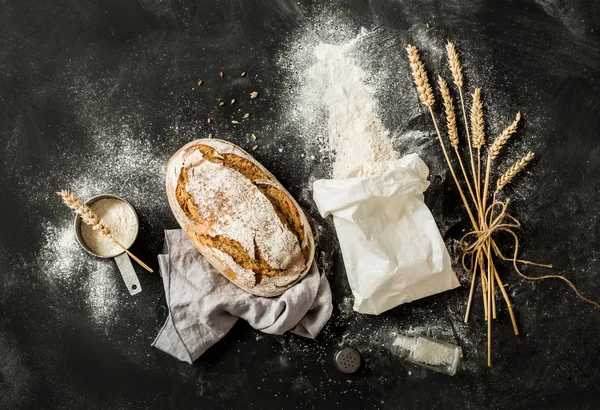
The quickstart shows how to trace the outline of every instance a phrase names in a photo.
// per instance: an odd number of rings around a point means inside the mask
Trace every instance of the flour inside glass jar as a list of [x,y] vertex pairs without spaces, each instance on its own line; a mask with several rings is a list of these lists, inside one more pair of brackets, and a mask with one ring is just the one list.
[[[138,228],[138,223],[136,215],[131,206],[122,200],[109,198],[99,200],[90,205],[90,207],[110,230],[112,237],[126,248],[129,248],[135,240]],[[116,244],[109,236],[102,235],[98,230],[93,230],[91,225],[81,224],[81,231],[82,237],[85,243],[91,251],[99,255],[108,257],[117,255],[123,252],[123,249]]]

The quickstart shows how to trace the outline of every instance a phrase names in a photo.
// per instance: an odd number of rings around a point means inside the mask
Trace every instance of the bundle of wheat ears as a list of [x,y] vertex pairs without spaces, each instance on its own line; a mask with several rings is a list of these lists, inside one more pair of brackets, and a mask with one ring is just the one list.
[[93,210],[87,205],[79,199],[72,193],[68,191],[61,191],[56,193],[63,199],[63,202],[77,214],[81,217],[82,221],[86,224],[92,226],[92,229],[97,230],[101,235],[109,237],[113,241],[141,266],[150,272],[154,272],[151,268],[134,255],[125,247],[112,236],[110,228],[104,224]]
[[[521,116],[518,112],[514,121],[496,138],[485,152],[486,138],[481,91],[478,87],[473,93],[470,114],[470,130],[463,94],[463,73],[458,54],[453,43],[449,42],[446,46],[449,67],[459,96],[467,145],[466,153],[468,157],[470,168],[465,168],[459,147],[459,135],[453,100],[446,81],[438,75],[438,83],[444,106],[449,144],[454,151],[463,179],[461,184],[448,153],[434,114],[435,97],[417,48],[410,45],[406,48],[413,76],[421,102],[427,107],[446,161],[472,225],[473,230],[465,235],[460,241],[461,245],[463,267],[472,274],[470,289],[465,315],[465,322],[468,321],[477,278],[480,277],[485,319],[487,323],[487,363],[491,367],[491,351],[492,319],[496,319],[496,288],[499,290],[507,306],[515,335],[519,332],[510,300],[495,264],[495,258],[511,262],[516,273],[529,280],[537,280],[553,278],[565,281],[581,299],[598,307],[599,304],[581,295],[572,282],[562,276],[554,275],[546,275],[533,277],[523,274],[519,268],[520,263],[548,268],[553,266],[530,262],[518,259],[519,241],[515,232],[520,226],[519,221],[507,213],[508,197],[503,201],[497,199],[497,194],[505,188],[526,166],[532,160],[534,153],[530,152],[516,162],[497,180],[495,190],[488,205],[488,197],[490,193],[490,170],[495,159],[499,156],[503,147],[517,130]],[[506,257],[495,242],[494,234],[502,232],[508,234],[514,241],[513,257]],[[463,189],[463,185],[468,188],[469,200]],[[484,172],[482,172],[482,162],[486,162]]]

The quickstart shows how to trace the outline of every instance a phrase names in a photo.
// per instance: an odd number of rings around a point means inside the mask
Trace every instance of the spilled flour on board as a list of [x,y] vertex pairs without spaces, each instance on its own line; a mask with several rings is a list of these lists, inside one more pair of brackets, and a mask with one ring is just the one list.
[[[99,194],[108,193],[120,195],[132,203],[139,215],[160,213],[166,208],[164,199],[155,193],[163,191],[164,161],[149,142],[145,142],[126,124],[102,129],[95,129],[88,143],[88,150],[62,154],[61,163],[84,163],[86,168],[63,167],[60,174],[51,174],[47,180],[22,181],[40,195],[39,203],[61,203],[52,188],[71,190],[83,200]],[[74,215],[64,207],[59,207],[64,216],[62,223],[52,223],[48,220],[42,220],[42,242],[36,259],[37,269],[59,288],[69,292],[82,292],[85,296],[85,304],[93,321],[100,326],[107,327],[112,323],[122,298],[127,294],[117,267],[112,259],[101,259],[90,256],[77,243],[73,226]],[[82,156],[75,161],[71,161],[73,156]]]
[[118,303],[118,272],[114,272],[111,260],[103,260],[91,257],[84,253],[76,240],[71,219],[69,223],[59,226],[48,222],[42,227],[44,242],[39,254],[41,262],[41,267],[51,281],[62,287],[75,288],[81,286],[86,298],[86,303],[93,319],[97,324],[106,325],[111,319]]

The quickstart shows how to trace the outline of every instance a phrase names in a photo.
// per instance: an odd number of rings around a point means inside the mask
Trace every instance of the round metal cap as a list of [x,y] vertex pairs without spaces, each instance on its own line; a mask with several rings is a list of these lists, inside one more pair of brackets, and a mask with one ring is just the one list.
[[345,347],[337,351],[334,356],[334,365],[339,371],[343,373],[350,374],[356,372],[359,368],[361,364],[361,357],[358,351],[353,348],[349,347]]

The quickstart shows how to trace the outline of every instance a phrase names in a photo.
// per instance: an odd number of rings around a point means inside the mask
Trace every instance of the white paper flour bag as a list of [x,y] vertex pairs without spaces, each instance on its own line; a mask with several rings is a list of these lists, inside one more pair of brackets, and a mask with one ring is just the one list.
[[432,215],[423,199],[423,193],[429,186],[427,179],[429,171],[424,162],[414,153],[396,161],[397,165],[393,170],[366,177],[320,180],[314,181],[314,199],[322,216],[333,215],[336,229],[342,252],[347,275],[355,299],[354,310],[368,314],[378,314],[402,304],[458,287],[459,283],[451,267],[451,260]]

